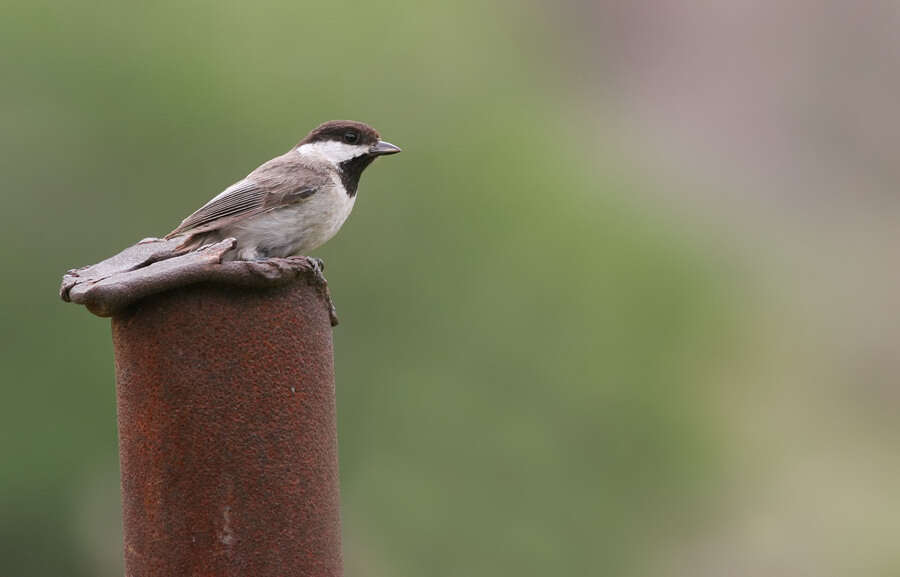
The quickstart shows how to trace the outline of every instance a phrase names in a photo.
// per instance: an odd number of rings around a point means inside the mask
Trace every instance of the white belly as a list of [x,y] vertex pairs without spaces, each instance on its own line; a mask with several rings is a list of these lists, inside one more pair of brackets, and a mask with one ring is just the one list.
[[355,197],[348,197],[342,186],[336,185],[323,188],[310,197],[291,206],[272,210],[236,223],[222,230],[223,235],[237,238],[237,259],[248,260],[264,257],[284,257],[308,252],[322,245],[335,235],[349,216],[355,203]]

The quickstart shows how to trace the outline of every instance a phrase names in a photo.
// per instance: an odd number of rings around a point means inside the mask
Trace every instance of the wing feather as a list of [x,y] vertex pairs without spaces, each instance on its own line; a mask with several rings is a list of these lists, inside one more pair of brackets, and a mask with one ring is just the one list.
[[292,150],[263,164],[242,180],[230,186],[184,220],[167,238],[184,234],[198,234],[217,229],[239,220],[266,211],[302,202],[324,187],[331,185],[332,177],[328,170],[312,165],[300,155]]
[[296,188],[292,186],[286,190],[282,187],[267,188],[248,178],[235,183],[185,219],[178,227],[165,237],[168,238],[200,229],[210,230],[217,227],[213,226],[217,221],[232,220],[236,217],[244,217],[254,215],[269,209],[303,200],[315,193],[317,187],[307,185]]

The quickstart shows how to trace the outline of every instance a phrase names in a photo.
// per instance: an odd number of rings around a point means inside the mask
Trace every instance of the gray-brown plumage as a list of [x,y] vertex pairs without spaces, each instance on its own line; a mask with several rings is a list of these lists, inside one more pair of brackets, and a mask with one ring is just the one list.
[[399,152],[400,148],[380,140],[377,131],[362,123],[351,121],[332,121],[320,125],[288,152],[263,164],[242,180],[229,187],[187,218],[165,238],[185,237],[178,250],[188,251],[231,236],[238,240],[230,259],[253,260],[270,256],[288,256],[317,248],[337,232],[352,210],[361,173],[378,156]]

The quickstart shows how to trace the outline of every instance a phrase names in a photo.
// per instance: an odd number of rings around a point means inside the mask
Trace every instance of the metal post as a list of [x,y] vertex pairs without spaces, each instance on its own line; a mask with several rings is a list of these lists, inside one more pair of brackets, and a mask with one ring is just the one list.
[[[111,292],[78,297],[97,310],[112,313],[112,330],[115,349],[126,577],[197,576],[209,577],[342,576],[335,407],[330,303],[308,260],[285,259],[276,264],[277,274],[271,274],[271,263],[158,263],[139,269],[145,272],[124,271],[118,281],[88,280]],[[136,284],[144,288],[165,269],[165,291],[132,291],[146,296],[125,304],[123,287]],[[171,271],[191,271],[200,284],[174,284]],[[91,276],[84,270],[71,273],[65,292]]]

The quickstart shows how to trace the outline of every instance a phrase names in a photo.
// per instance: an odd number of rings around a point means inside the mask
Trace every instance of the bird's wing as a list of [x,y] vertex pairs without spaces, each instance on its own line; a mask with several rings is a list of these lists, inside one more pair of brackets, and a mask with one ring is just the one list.
[[298,178],[278,179],[277,183],[264,178],[262,182],[251,178],[252,176],[233,184],[202,207],[182,221],[179,226],[164,238],[169,238],[191,232],[197,233],[219,228],[227,223],[272,209],[295,203],[310,197],[327,182],[321,178]]

